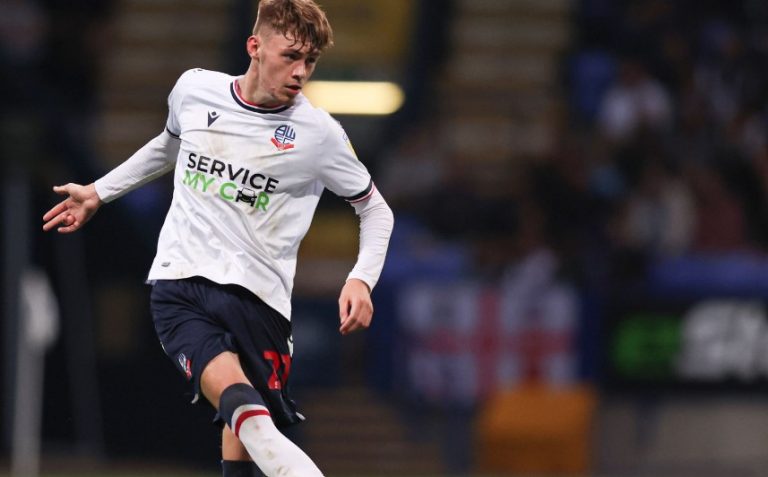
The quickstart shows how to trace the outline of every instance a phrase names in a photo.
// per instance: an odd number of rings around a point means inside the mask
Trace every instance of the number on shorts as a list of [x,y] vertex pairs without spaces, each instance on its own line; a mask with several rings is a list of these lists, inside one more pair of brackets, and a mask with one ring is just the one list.
[[264,351],[264,357],[272,364],[272,372],[269,378],[268,383],[269,389],[278,390],[282,389],[286,384],[290,372],[291,362],[291,356],[288,354],[282,354],[282,355],[275,351]]

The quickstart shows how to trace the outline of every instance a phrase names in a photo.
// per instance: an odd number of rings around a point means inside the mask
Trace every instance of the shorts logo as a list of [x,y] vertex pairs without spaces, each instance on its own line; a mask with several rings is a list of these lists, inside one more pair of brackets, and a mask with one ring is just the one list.
[[295,130],[288,125],[281,125],[275,130],[274,137],[270,139],[273,144],[278,150],[283,151],[288,150],[294,147],[293,141],[296,139],[296,135]]
[[182,369],[188,380],[191,380],[192,376],[191,364],[191,360],[186,357],[184,353],[178,355],[177,359]]

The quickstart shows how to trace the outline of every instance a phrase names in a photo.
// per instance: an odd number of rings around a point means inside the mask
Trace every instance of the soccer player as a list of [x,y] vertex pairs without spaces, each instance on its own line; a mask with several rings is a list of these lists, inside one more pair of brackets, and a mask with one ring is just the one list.
[[340,333],[345,334],[369,327],[373,311],[370,293],[380,275],[393,224],[392,212],[374,185],[367,170],[357,158],[342,127],[325,112],[313,107],[301,93],[322,51],[332,44],[332,31],[323,11],[311,0],[261,0],[252,36],[245,42],[251,65],[239,78],[198,68],[182,74],[169,96],[169,114],[165,130],[111,172],[89,185],[69,184],[54,187],[54,192],[67,197],[44,215],[43,229],[69,233],[80,229],[102,205],[174,169],[174,195],[158,241],[157,253],[149,273],[152,319],[165,352],[194,387],[196,397],[200,393],[216,408],[223,423],[222,462],[224,477],[259,475],[312,477],[322,475],[312,460],[277,429],[303,420],[286,391],[292,353],[290,302],[298,247],[307,230],[324,187],[351,203],[360,219],[360,242],[358,258],[339,295]]

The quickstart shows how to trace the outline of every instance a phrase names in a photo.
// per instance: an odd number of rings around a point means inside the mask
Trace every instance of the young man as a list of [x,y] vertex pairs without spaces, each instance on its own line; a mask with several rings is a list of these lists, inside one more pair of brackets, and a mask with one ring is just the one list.
[[252,63],[240,78],[198,69],[184,72],[171,92],[166,130],[112,171],[91,185],[68,184],[54,187],[54,192],[68,197],[44,215],[44,229],[70,233],[82,227],[102,205],[174,169],[175,194],[159,238],[158,249],[148,277],[152,284],[151,305],[155,327],[164,349],[186,378],[217,410],[224,423],[222,451],[224,476],[235,477],[258,474],[253,461],[265,475],[310,477],[323,475],[309,458],[276,429],[303,420],[286,391],[292,352],[290,302],[298,246],[307,231],[324,187],[350,202],[360,218],[360,247],[358,259],[339,295],[340,333],[346,334],[369,326],[373,310],[370,293],[380,274],[393,224],[392,213],[354,152],[342,128],[326,112],[314,108],[300,92],[314,71],[319,54],[332,43],[332,32],[324,13],[312,0],[261,0],[254,31],[245,44]]

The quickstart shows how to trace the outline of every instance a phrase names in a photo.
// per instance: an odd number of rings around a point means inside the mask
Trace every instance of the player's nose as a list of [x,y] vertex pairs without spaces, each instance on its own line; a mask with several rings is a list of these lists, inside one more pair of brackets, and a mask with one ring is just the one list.
[[306,68],[304,64],[300,62],[297,66],[294,67],[293,73],[292,77],[298,80],[302,80],[306,78]]

